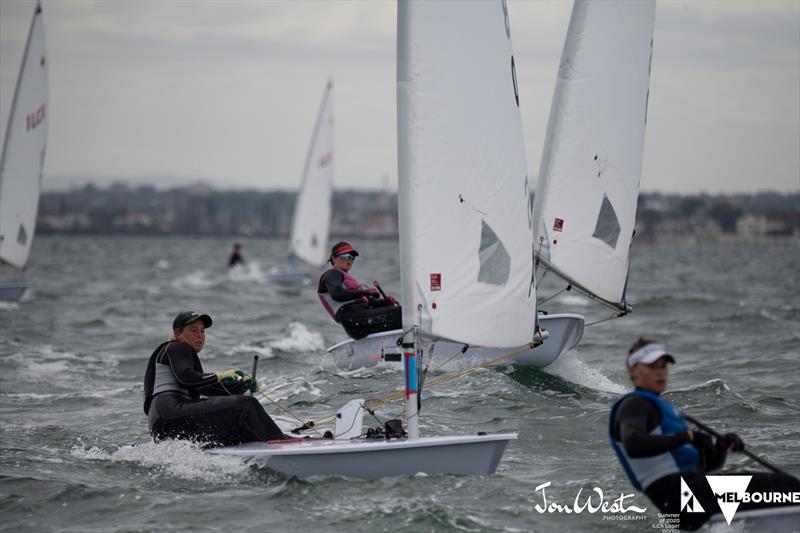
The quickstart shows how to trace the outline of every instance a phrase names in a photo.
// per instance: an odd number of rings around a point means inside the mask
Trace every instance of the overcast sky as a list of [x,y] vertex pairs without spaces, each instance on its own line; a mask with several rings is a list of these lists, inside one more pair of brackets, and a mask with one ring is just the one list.
[[[334,81],[334,98],[337,187],[396,188],[395,3],[375,1],[144,1],[45,0],[43,4],[50,72],[49,137],[44,186],[57,188],[65,176],[127,180],[206,181],[216,188],[296,189],[323,89],[329,75]],[[794,0],[763,1],[725,0],[689,1],[665,0],[658,2],[642,190],[687,193],[705,192],[800,191],[800,2]],[[508,1],[519,84],[528,165],[533,183],[537,175],[556,74],[571,9],[571,1]],[[0,0],[0,112],[3,135],[34,3],[30,0]]]

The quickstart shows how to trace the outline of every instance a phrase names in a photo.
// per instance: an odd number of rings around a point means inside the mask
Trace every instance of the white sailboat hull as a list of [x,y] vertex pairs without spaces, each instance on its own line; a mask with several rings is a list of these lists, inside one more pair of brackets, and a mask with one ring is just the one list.
[[800,506],[785,506],[781,507],[737,511],[729,527],[722,515],[715,515],[707,522],[709,531],[739,531],[765,533],[795,533],[800,531]]
[[[513,364],[541,368],[553,363],[559,356],[573,348],[582,338],[584,327],[584,317],[577,314],[566,313],[539,316],[539,324],[550,334],[541,346],[526,351],[511,359],[501,361],[497,364]],[[359,340],[349,339],[327,349],[332,356],[338,368],[350,370],[366,367],[383,366],[387,365],[402,368],[401,351],[397,344],[397,340],[402,333],[401,329],[368,335]],[[495,358],[514,351],[520,348],[502,348],[470,347],[465,353],[454,357],[441,368],[446,371],[461,369]],[[424,355],[426,363],[432,368],[437,366],[461,350],[464,344],[442,339],[427,343]]]
[[16,303],[20,301],[25,293],[29,289],[29,284],[25,282],[2,282],[0,285],[0,302],[12,303]]
[[210,453],[248,458],[282,474],[303,478],[315,476],[342,476],[364,479],[415,475],[419,473],[429,474],[486,475],[494,473],[509,441],[517,439],[517,434],[496,434],[492,435],[429,437],[413,439],[371,440],[354,440],[346,441],[309,439],[300,441],[267,443],[255,442],[235,446],[211,449]]

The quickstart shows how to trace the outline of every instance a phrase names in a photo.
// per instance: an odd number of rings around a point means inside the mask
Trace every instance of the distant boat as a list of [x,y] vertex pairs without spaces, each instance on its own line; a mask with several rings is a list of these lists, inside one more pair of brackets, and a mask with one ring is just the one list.
[[655,0],[636,1],[578,1],[574,4],[556,83],[534,202],[534,236],[537,265],[547,271],[553,271],[575,290],[614,309],[617,317],[630,311],[626,295],[630,249],[633,237],[643,155],[653,41]]
[[[41,3],[37,2],[30,28],[13,99],[0,160],[0,259],[3,277],[0,281],[0,302],[18,302],[29,287],[28,283],[22,279],[21,271],[26,267],[34,237],[47,139],[48,115],[48,72]],[[20,279],[9,280],[6,276]]]
[[305,164],[301,186],[296,202],[289,244],[289,256],[287,264],[275,266],[268,273],[269,280],[275,283],[288,285],[310,283],[313,278],[311,269],[319,269],[328,258],[328,244],[331,213],[331,201],[333,185],[334,126],[332,94],[333,82],[329,80],[324,91]]
[[371,439],[362,434],[363,400],[352,400],[336,417],[335,439],[277,443],[252,443],[211,451],[255,459],[287,475],[338,475],[362,478],[426,474],[486,475],[495,472],[508,443],[518,437],[512,434],[419,437],[420,367],[427,356],[427,340],[442,337],[456,341],[508,348],[536,340],[535,288],[533,281],[532,230],[520,115],[515,96],[512,49],[504,3],[407,1],[398,3],[397,26],[397,92],[400,255],[404,322],[410,326],[403,338],[405,381],[405,425],[408,437]]

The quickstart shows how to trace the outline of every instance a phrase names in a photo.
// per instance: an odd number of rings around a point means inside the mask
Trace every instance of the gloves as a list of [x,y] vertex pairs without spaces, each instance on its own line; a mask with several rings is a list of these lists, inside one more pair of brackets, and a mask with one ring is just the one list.
[[380,294],[376,287],[371,287],[367,289],[367,291],[368,295],[374,298],[379,298]]
[[726,448],[728,452],[740,452],[744,451],[745,447],[744,443],[740,437],[734,433],[728,433],[723,436],[723,440]]
[[727,453],[726,452],[725,442],[721,439],[716,440],[711,436],[705,433],[697,431],[692,431],[693,437],[692,444],[700,451],[702,469],[706,472],[712,472],[721,469],[725,462]]
[[392,305],[398,305],[398,301],[392,296],[387,296],[387,301]]
[[245,375],[244,371],[237,369],[230,369],[216,373],[217,382],[225,386],[235,385],[242,381]]
[[696,431],[692,431],[692,444],[701,452],[708,450],[713,450],[715,446],[713,438],[708,434]]
[[254,393],[259,390],[260,384],[257,379],[249,374],[245,374],[242,379],[242,383],[249,392]]

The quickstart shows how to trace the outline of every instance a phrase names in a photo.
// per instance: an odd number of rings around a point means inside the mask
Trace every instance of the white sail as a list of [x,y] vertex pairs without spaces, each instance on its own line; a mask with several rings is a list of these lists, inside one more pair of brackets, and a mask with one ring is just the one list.
[[534,204],[536,253],[543,262],[579,289],[606,302],[624,308],[630,246],[633,235],[642,162],[655,10],[655,0],[619,0],[587,1],[577,0],[574,5],[557,79]]
[[20,269],[26,266],[33,240],[40,193],[42,173],[46,147],[48,118],[48,86],[47,61],[41,5],[37,4],[31,25],[12,104],[0,161],[0,260]]
[[536,316],[533,282],[532,228],[521,122],[506,2],[444,2],[410,1],[398,4],[398,48],[397,71],[400,245],[404,327],[420,324],[422,334],[481,346],[504,347],[518,346],[533,340]]
[[315,266],[321,266],[329,256],[327,247],[331,214],[331,199],[333,183],[333,132],[334,122],[332,110],[332,91],[333,85],[330,80],[325,89],[305,164],[302,182],[295,209],[290,240],[290,252],[305,262]]

